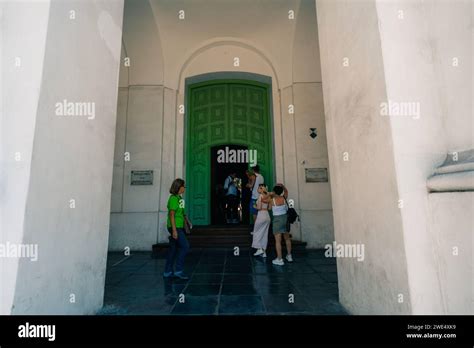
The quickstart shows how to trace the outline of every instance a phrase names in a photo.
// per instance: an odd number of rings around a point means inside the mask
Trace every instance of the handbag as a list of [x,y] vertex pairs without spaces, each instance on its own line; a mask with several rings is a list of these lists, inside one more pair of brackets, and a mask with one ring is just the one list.
[[298,219],[299,222],[300,220],[299,215],[293,207],[290,207],[287,201],[286,197],[284,197],[287,207],[288,207],[287,212],[287,230],[289,233],[291,225],[292,224]]

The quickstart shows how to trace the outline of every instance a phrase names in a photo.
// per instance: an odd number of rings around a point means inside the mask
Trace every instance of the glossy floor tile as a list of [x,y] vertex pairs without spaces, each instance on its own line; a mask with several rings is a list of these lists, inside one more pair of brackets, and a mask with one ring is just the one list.
[[233,250],[219,249],[195,249],[186,257],[185,270],[190,280],[164,279],[162,275],[165,263],[164,255],[152,259],[150,253],[136,253],[126,257],[118,253],[110,253],[108,257],[104,302],[104,308],[97,314],[106,315],[343,315],[347,314],[338,301],[337,271],[335,259],[325,257],[322,250],[310,250],[295,254],[293,263],[287,263],[283,266],[275,266],[270,262],[276,257],[270,252],[267,258],[253,257],[253,250],[241,250],[238,256],[234,255]]

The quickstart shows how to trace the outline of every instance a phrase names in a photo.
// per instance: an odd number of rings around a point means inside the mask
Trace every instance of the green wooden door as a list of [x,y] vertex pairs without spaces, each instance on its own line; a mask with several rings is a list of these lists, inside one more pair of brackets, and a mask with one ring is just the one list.
[[187,86],[186,140],[186,204],[187,212],[195,225],[210,225],[211,165],[211,147],[218,145],[233,144],[246,146],[251,150],[257,150],[257,161],[266,184],[270,187],[273,183],[273,168],[272,137],[268,97],[269,85],[257,82],[244,80],[213,80]]

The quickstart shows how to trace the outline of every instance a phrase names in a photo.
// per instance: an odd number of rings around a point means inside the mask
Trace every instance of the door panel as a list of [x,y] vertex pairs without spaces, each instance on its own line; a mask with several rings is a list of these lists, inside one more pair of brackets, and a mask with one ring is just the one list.
[[189,109],[187,113],[187,146],[186,153],[187,183],[186,204],[189,215],[195,225],[206,225],[210,224],[211,181],[210,174],[211,147],[216,145],[231,144],[248,146],[249,150],[257,150],[257,161],[260,166],[267,185],[272,184],[273,178],[272,147],[272,136],[268,100],[268,85],[251,81],[239,80],[220,80],[194,84],[188,87],[187,94]]

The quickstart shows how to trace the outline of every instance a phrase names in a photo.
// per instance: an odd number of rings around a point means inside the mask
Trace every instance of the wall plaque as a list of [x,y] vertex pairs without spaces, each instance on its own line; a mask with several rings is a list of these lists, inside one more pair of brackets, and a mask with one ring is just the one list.
[[327,168],[305,168],[305,176],[306,182],[328,182],[328,173]]
[[142,170],[140,171],[131,171],[131,185],[153,185],[153,170]]

